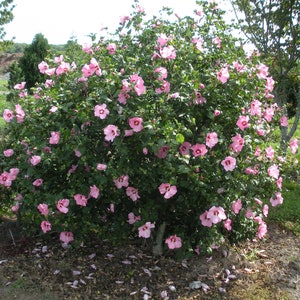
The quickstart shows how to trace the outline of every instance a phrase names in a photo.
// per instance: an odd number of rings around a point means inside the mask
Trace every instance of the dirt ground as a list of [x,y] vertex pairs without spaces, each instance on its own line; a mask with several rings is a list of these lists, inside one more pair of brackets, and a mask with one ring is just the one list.
[[290,232],[275,224],[269,226],[269,235],[265,241],[247,242],[228,249],[224,248],[216,250],[211,256],[194,256],[189,260],[177,261],[168,254],[162,257],[153,257],[148,250],[140,245],[125,245],[121,247],[113,247],[108,241],[93,241],[89,246],[83,245],[78,249],[64,249],[55,241],[44,241],[37,239],[24,239],[18,235],[18,229],[13,222],[4,221],[0,226],[0,299],[6,300],[15,299],[30,300],[41,299],[60,299],[160,299],[252,299],[293,300],[300,299],[300,238],[295,236]]

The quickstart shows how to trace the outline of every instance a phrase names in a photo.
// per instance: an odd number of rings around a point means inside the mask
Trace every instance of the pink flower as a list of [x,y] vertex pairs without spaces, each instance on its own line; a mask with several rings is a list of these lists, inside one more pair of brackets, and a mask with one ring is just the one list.
[[22,82],[20,83],[15,85],[14,88],[15,89],[19,90],[23,90],[25,88],[26,82]]
[[118,178],[119,179],[114,180],[115,186],[119,189],[123,187],[128,187],[129,183],[128,180],[129,182],[129,176],[127,175],[123,175]]
[[66,244],[68,244],[68,243],[73,241],[74,239],[73,233],[71,232],[64,232],[66,231],[60,233],[60,241],[61,241]]
[[261,107],[262,103],[258,100],[254,99],[251,103],[250,108],[250,114],[254,116],[254,115],[261,116],[262,112]]
[[95,185],[91,186],[90,187],[90,191],[89,196],[94,198],[97,199],[99,195],[99,191],[100,192],[98,187]]
[[192,152],[193,150],[193,155],[196,157],[200,156],[204,156],[208,151],[205,145],[203,144],[197,144],[199,143],[196,144],[192,146],[191,147]]
[[75,200],[77,205],[82,206],[86,206],[87,204],[87,199],[84,195],[80,194],[75,194],[74,196],[74,200]]
[[283,127],[287,127],[288,125],[288,120],[287,116],[282,116],[280,119],[280,125]]
[[221,70],[217,72],[217,79],[223,84],[227,82],[229,78],[229,76],[228,67],[225,67],[221,68]]
[[6,187],[12,186],[11,185],[13,180],[8,172],[4,171],[0,176],[0,184],[5,186]]
[[141,217],[139,216],[135,216],[133,212],[132,212],[128,214],[128,223],[132,225],[133,224],[137,221],[141,220]]
[[57,67],[56,72],[56,73],[58,76],[62,74],[66,73],[70,71],[70,64],[65,62],[61,62],[61,64]]
[[154,224],[150,222],[146,222],[146,223],[138,228],[139,233],[139,237],[148,238],[151,236],[151,229],[154,228],[155,228],[155,224]]
[[3,151],[3,153],[5,157],[10,157],[14,154],[14,150],[12,149],[7,149]]
[[228,147],[232,149],[232,151],[237,152],[241,152],[244,146],[244,140],[240,134],[239,134],[233,137],[232,138],[233,143]]
[[228,219],[225,220],[224,224],[224,228],[228,230],[228,231],[232,230],[232,220],[228,218]]
[[134,82],[134,89],[137,95],[139,96],[146,92],[146,87],[144,86],[144,82],[142,78],[143,77],[141,77],[136,74],[134,74],[130,76],[130,80],[133,84]]
[[42,185],[43,183],[43,179],[39,178],[40,179],[36,179],[33,183],[34,186],[38,187]]
[[199,38],[193,38],[192,41],[192,43],[194,43],[197,50],[202,51],[203,51],[203,40]]
[[42,62],[38,64],[38,68],[40,72],[40,73],[45,74],[45,72],[49,69],[49,65],[44,61],[42,61]]
[[51,132],[51,136],[49,140],[49,144],[58,144],[60,139],[60,132]]
[[97,163],[96,169],[100,171],[103,171],[107,169],[107,165],[105,164],[103,164],[99,163],[98,165]]
[[136,188],[130,187],[128,186],[126,189],[126,195],[130,197],[132,201],[135,201],[133,202],[138,201],[136,200],[140,198],[140,197],[138,193],[138,190]]
[[242,208],[242,203],[240,199],[238,199],[232,203],[232,209],[236,215],[237,214],[239,213],[239,212]]
[[269,209],[269,207],[266,203],[263,207],[262,212],[265,217],[269,216],[268,215]]
[[164,198],[167,199],[171,198],[173,196],[177,193],[177,188],[174,184],[174,186],[172,186],[168,183],[164,183],[159,186],[159,190],[160,194],[164,194]]
[[208,211],[206,211],[200,215],[200,220],[202,225],[207,227],[211,227],[212,225],[213,224],[211,219],[207,217]]
[[158,43],[160,47],[162,47],[167,44],[168,40],[168,36],[167,38],[166,34],[162,34],[158,37],[157,42]]
[[106,50],[107,49],[109,54],[113,55],[115,53],[116,49],[116,44],[115,43],[111,43],[107,46]]
[[218,116],[222,113],[218,110],[215,110],[214,113],[215,116]]
[[284,200],[281,193],[280,192],[276,192],[275,195],[275,199],[271,197],[270,200],[271,205],[274,207],[278,205],[281,205],[282,204]]
[[38,165],[41,161],[41,157],[36,155],[32,156],[30,159],[30,163],[34,166]]
[[128,119],[129,125],[132,129],[134,132],[138,132],[142,130],[143,128],[142,122],[143,124],[143,119],[139,117],[133,117],[133,118]]
[[207,101],[205,97],[203,97],[201,93],[197,90],[194,90],[195,95],[195,99],[193,100],[193,104],[197,105],[206,103],[206,101]]
[[258,69],[257,75],[259,79],[266,79],[268,75],[268,68],[267,66],[263,64],[260,64],[255,67]]
[[157,154],[156,155],[158,158],[163,159],[167,157],[170,147],[167,145],[163,145],[165,146],[160,147]]
[[266,80],[266,87],[265,85],[266,89],[266,93],[269,92],[273,91],[275,82],[272,77],[267,77]]
[[216,37],[212,39],[212,42],[217,45],[218,48],[221,48],[221,41],[219,37]]
[[25,113],[20,104],[16,104],[15,107],[15,112],[17,120],[18,123],[22,123],[25,116]]
[[265,222],[261,222],[258,228],[257,236],[260,240],[261,239],[267,234],[267,224]]
[[227,156],[221,163],[225,170],[226,171],[233,171],[236,166],[236,159],[230,156]]
[[124,24],[126,21],[131,19],[130,16],[121,16],[120,19],[120,24]]
[[125,130],[124,132],[124,136],[127,137],[131,136],[135,133],[134,132],[131,128],[130,130]]
[[159,67],[155,69],[154,72],[158,73],[158,77],[157,79],[162,81],[162,80],[166,79],[168,74],[167,73],[167,69],[163,67]]
[[44,234],[45,233],[49,231],[51,231],[51,223],[47,221],[42,221],[40,227],[41,225],[41,228]]
[[57,207],[56,205],[57,208],[60,212],[65,214],[68,213],[69,199],[59,199],[57,203]]
[[104,102],[104,104],[98,105],[97,104],[94,108],[94,114],[95,116],[100,118],[101,119],[105,119],[109,113],[109,109],[108,111],[107,106]]
[[268,174],[271,178],[272,177],[276,179],[278,179],[279,175],[279,169],[277,165],[275,164],[274,164],[268,168]]
[[280,190],[282,190],[282,186],[283,178],[281,177],[279,177],[276,181],[277,188]]
[[169,237],[165,240],[165,242],[168,246],[169,249],[174,249],[181,248],[182,244],[181,238],[176,236],[177,235],[173,235]]
[[110,125],[112,124],[109,125],[104,128],[105,140],[113,142],[113,141],[119,134],[118,127],[114,125]]
[[3,117],[6,122],[10,122],[14,117],[13,111],[12,111],[8,109],[4,109],[3,116]]
[[295,154],[297,152],[298,148],[298,139],[294,138],[296,139],[291,140],[289,145],[291,150],[292,154]]
[[264,116],[264,117],[267,122],[271,122],[274,115],[274,108],[270,107],[266,109],[263,116]]
[[218,136],[216,132],[210,132],[212,133],[207,133],[206,138],[206,144],[209,148],[213,148],[218,142]]
[[240,116],[236,124],[241,130],[243,130],[250,127],[249,118],[249,116],[242,116],[244,115]]
[[225,220],[227,218],[225,212],[223,208],[219,206],[220,207],[218,207],[212,206],[207,213],[207,218],[211,220],[213,224],[217,224],[218,223],[222,221],[220,220]]
[[168,81],[162,80],[162,84],[159,88],[155,88],[157,89],[155,90],[157,94],[166,93],[166,94],[169,93],[170,89],[170,83]]
[[95,58],[91,58],[89,66],[90,71],[91,69],[92,74],[96,73],[96,75],[101,76],[102,74],[102,72],[98,63],[96,59]]
[[183,142],[179,148],[179,151],[181,155],[188,155],[192,145],[188,142]]
[[47,216],[49,212],[48,205],[44,203],[40,204],[37,206],[37,208],[40,212],[41,214],[46,216],[46,214]]
[[177,58],[176,57],[176,51],[174,47],[172,46],[167,46],[160,49],[160,54],[162,58],[173,59]]
[[265,151],[266,157],[271,160],[275,159],[274,158],[274,154],[275,152],[273,148],[271,147],[273,146],[270,146],[266,148]]

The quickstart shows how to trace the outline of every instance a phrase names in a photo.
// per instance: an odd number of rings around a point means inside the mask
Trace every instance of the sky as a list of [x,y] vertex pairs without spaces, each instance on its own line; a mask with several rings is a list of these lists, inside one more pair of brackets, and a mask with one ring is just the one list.
[[[89,34],[94,33],[99,34],[102,27],[108,27],[108,31],[112,33],[118,26],[120,17],[130,14],[133,10],[132,8],[133,0],[85,0],[81,1],[73,0],[14,0],[15,7],[13,11],[14,17],[12,22],[5,25],[6,39],[15,38],[14,41],[18,43],[25,43],[30,44],[36,34],[42,33],[50,44],[65,44],[73,36],[77,38],[78,42],[82,44],[86,42],[90,41]],[[146,15],[150,17],[154,14],[157,14],[164,5],[173,8],[175,13],[180,14],[178,16],[193,15],[193,10],[198,7],[195,0],[139,0],[139,4],[145,8]],[[226,7],[224,3],[229,0],[219,0],[221,7]]]

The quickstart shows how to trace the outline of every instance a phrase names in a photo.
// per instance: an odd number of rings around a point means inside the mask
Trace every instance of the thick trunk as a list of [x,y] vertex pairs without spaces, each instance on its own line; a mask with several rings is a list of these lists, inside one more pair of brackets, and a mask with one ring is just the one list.
[[163,222],[158,229],[157,234],[155,241],[155,243],[152,249],[152,252],[154,256],[161,256],[163,253],[163,239],[165,231],[166,226],[166,222]]

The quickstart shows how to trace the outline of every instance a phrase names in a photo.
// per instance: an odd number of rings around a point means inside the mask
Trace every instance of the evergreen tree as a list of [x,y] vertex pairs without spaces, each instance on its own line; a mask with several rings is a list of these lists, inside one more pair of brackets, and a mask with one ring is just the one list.
[[38,64],[46,58],[50,49],[50,44],[49,46],[48,41],[41,33],[35,35],[33,42],[29,46],[25,48],[23,57],[20,60],[20,67],[24,75],[24,79],[26,82],[26,86],[28,90],[36,85],[36,83],[40,83],[45,80],[44,74],[41,74],[38,68]]

